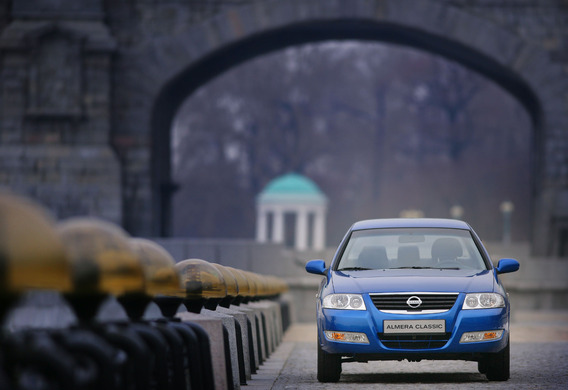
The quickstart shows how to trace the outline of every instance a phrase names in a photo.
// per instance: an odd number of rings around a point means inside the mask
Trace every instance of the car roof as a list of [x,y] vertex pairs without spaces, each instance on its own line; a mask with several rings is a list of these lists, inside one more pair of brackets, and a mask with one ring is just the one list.
[[351,228],[351,230],[361,230],[381,228],[450,228],[471,230],[471,227],[464,221],[453,219],[429,218],[394,218],[392,219],[378,219],[358,221]]

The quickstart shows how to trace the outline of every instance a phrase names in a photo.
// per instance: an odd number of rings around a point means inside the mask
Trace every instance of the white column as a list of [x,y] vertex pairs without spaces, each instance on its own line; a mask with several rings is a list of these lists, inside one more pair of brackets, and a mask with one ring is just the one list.
[[308,211],[304,208],[298,208],[296,215],[295,240],[295,248],[298,250],[307,250],[308,228]]
[[273,234],[272,241],[276,243],[284,243],[284,210],[278,206],[273,209],[273,226],[272,230]]
[[265,207],[259,206],[257,209],[257,223],[256,228],[257,236],[257,241],[263,243],[267,241],[267,211]]
[[325,228],[325,208],[320,208],[315,212],[314,221],[313,244],[315,250],[321,250],[325,249],[325,233],[326,235]]

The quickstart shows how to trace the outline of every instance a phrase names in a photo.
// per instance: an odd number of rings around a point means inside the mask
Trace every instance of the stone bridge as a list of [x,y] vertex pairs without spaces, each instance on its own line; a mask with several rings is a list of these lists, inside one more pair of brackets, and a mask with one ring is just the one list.
[[531,116],[534,136],[533,181],[533,217],[532,252],[539,256],[554,256],[564,251],[568,237],[568,12],[566,2],[554,0],[535,1],[445,0],[202,0],[7,0],[0,3],[0,185],[30,196],[54,210],[59,218],[80,214],[96,215],[121,224],[134,235],[167,236],[170,223],[170,198],[176,187],[170,172],[170,136],[173,119],[181,103],[199,87],[234,66],[262,54],[302,43],[349,39],[386,42],[414,47],[452,59],[496,82],[518,99]]

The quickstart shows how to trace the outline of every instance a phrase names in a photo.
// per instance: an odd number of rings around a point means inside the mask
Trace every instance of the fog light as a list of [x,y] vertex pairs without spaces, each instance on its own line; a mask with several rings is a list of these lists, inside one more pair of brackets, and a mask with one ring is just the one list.
[[491,330],[493,331],[470,332],[464,333],[460,339],[460,343],[479,342],[484,341],[488,341],[500,339],[503,333],[503,330]]
[[324,331],[327,340],[333,341],[344,342],[358,343],[362,343],[369,344],[369,341],[365,333],[346,332],[328,331]]

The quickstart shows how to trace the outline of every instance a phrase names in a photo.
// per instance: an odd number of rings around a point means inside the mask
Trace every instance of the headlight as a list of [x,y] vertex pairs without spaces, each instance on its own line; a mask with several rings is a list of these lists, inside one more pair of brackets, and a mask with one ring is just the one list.
[[500,294],[494,293],[477,293],[473,294],[467,294],[465,298],[464,303],[462,307],[463,310],[470,309],[479,309],[494,308],[505,307],[505,303],[504,298]]
[[324,297],[322,305],[323,305],[323,308],[334,309],[361,310],[366,310],[366,307],[362,297],[360,294],[331,294]]

